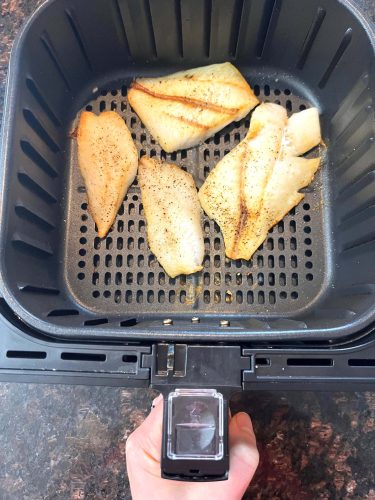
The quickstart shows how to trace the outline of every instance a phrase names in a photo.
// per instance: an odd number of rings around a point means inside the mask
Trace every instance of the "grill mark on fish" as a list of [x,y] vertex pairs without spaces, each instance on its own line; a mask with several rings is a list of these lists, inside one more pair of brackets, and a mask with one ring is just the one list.
[[240,215],[236,226],[235,233],[235,238],[234,243],[231,250],[231,254],[233,255],[237,254],[239,243],[242,237],[242,233],[246,226],[249,215],[249,212],[247,207],[245,198],[244,194],[245,174],[245,165],[247,153],[246,148],[244,148],[241,155],[241,159],[240,164],[241,164],[239,180],[239,207]]
[[197,107],[208,109],[215,112],[222,113],[230,115],[236,115],[240,110],[240,108],[228,108],[204,101],[188,97],[180,96],[172,96],[158,93],[150,90],[136,81],[131,84],[131,88],[142,92],[152,96],[159,99],[171,101],[180,102],[188,106],[196,108]]
[[211,127],[195,121],[193,120],[191,120],[182,116],[176,116],[169,113],[164,113],[165,115],[170,117],[188,124],[189,125],[206,130],[210,129]]

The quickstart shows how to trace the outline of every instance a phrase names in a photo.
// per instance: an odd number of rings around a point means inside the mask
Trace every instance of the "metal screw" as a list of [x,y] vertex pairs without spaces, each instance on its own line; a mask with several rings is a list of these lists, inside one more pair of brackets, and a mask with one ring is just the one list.
[[200,323],[200,318],[198,317],[193,317],[191,320],[192,323]]
[[220,327],[229,327],[230,325],[230,321],[228,320],[221,320],[220,323]]
[[164,319],[163,321],[163,325],[166,326],[172,326],[173,324],[173,320],[171,319]]

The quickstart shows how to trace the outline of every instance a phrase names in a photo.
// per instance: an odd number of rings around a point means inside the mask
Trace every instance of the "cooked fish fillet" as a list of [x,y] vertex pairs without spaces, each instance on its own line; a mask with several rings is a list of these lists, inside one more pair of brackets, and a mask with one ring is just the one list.
[[241,120],[253,108],[258,104],[258,100],[248,84],[241,74],[232,64],[227,62],[178,72],[167,76],[155,78],[140,78],[134,81],[128,93],[128,99],[131,105],[152,135],[160,144],[166,152],[173,152],[179,149],[192,147],[202,142],[233,121]]
[[139,181],[147,224],[148,245],[170,277],[174,277],[181,274],[190,274],[201,270],[204,253],[203,231],[201,218],[202,214],[194,181],[191,175],[177,166],[143,156],[139,163]]
[[319,116],[317,108],[310,108],[294,114],[288,119],[288,124],[285,130],[281,156],[299,156],[305,153],[321,142],[321,134]]
[[303,199],[305,195],[299,192],[299,190],[309,185],[320,165],[320,158],[309,159],[298,157],[290,157],[276,162],[270,179],[264,192],[263,203],[259,216],[252,228],[252,236],[246,242],[246,255],[250,257],[242,257],[249,259],[266,238],[269,230],[276,224],[283,219],[285,215]]
[[203,208],[207,215],[218,223],[223,233],[227,256],[234,259],[241,258],[248,258],[247,243],[252,236],[253,225],[259,215],[265,188],[279,154],[283,136],[283,131],[287,123],[287,115],[284,108],[275,104],[267,103],[259,106],[253,113],[248,134],[245,139],[221,160],[209,175],[199,192],[199,199]]
[[[295,156],[295,151],[301,154],[320,143],[320,130],[318,114],[307,110],[297,114],[297,118],[287,120],[286,112],[281,106],[267,103],[261,105],[254,111],[249,131],[245,139],[220,161],[207,178],[199,193],[199,198],[204,211],[220,225],[223,234],[227,256],[233,259],[250,259],[254,252],[265,239],[270,228],[285,216],[293,206],[297,205],[303,197],[298,191],[309,184],[319,166],[320,159],[309,160]],[[309,137],[305,129],[314,131],[314,138]]]
[[138,164],[138,154],[130,133],[123,119],[116,113],[112,111],[102,113],[98,116],[90,112],[82,112],[77,132],[78,152],[79,165],[86,187],[90,212],[97,226],[99,238],[105,237],[114,221],[117,213],[127,191],[136,176]]

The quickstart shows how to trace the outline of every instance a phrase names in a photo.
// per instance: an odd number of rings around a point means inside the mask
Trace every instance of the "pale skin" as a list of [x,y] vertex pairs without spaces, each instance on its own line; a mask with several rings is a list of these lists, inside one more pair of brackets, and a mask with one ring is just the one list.
[[127,440],[126,451],[127,467],[131,490],[133,500],[155,499],[172,500],[205,500],[209,499],[222,500],[240,500],[245,492],[258,466],[259,458],[254,431],[250,417],[245,413],[238,413],[230,420],[229,429],[230,461],[229,477],[227,481],[211,482],[184,482],[167,480],[160,478],[160,458],[162,431],[163,400],[160,395],[153,403],[153,409],[140,427],[133,432]]

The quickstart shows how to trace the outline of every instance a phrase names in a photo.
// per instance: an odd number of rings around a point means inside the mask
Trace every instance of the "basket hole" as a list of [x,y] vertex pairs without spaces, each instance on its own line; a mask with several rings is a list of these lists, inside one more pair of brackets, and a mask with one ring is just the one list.
[[310,238],[306,238],[304,241],[305,244],[307,245],[311,245],[312,241]]
[[104,298],[108,298],[111,297],[111,292],[109,290],[105,290],[103,294]]
[[285,286],[286,284],[286,277],[285,273],[281,273],[279,276],[279,282],[280,286]]
[[173,290],[172,289],[169,293],[169,302],[173,304],[174,302],[175,304],[176,298],[176,292]]
[[104,281],[105,285],[110,285],[111,283],[111,273],[107,272],[105,274]]
[[303,205],[303,209],[307,211],[310,210],[310,204],[308,203],[304,203]]
[[95,237],[94,240],[94,249],[96,249],[96,250],[100,249],[101,245],[101,239],[99,237]]
[[84,281],[85,275],[84,273],[78,273],[77,278],[82,281],[83,279]]
[[272,292],[269,292],[269,303],[273,305],[274,303],[275,305],[276,299],[276,295],[274,291],[270,291]]
[[113,239],[111,237],[107,237],[105,241],[106,245],[106,249],[109,250],[111,250],[113,246]]
[[[122,250],[123,248],[123,239],[124,238],[120,237],[118,238],[117,239],[117,245],[116,243],[117,250]],[[134,240],[133,238],[129,238],[128,243],[128,249],[133,249],[134,247]],[[132,248],[129,248],[129,245],[132,245]]]
[[290,249],[292,250],[296,250],[297,248],[297,242],[296,238],[292,237],[290,240]]
[[122,283],[122,273],[118,272],[115,275],[115,284],[117,285],[121,285]]
[[291,258],[291,267],[293,268],[297,268],[298,262],[297,257],[296,255],[292,255]]
[[210,273],[204,273],[203,278],[203,284],[206,286],[210,285]]
[[144,265],[145,259],[143,255],[139,255],[137,261],[138,259],[138,267],[143,267]]
[[140,250],[144,250],[145,248],[145,239],[142,237],[141,236],[138,240],[138,249]]
[[279,267],[281,268],[285,268],[285,257],[286,256],[282,255],[280,256],[279,257]]
[[305,222],[309,222],[311,219],[312,218],[308,215],[304,215],[303,218],[303,219]]
[[79,261],[78,265],[80,268],[84,268],[86,265],[85,261]]
[[289,228],[291,233],[295,233],[296,231],[296,222],[293,220],[291,220],[289,224]]
[[149,303],[153,303],[154,301],[154,292],[151,290],[150,289],[147,293],[147,302]]
[[100,292],[98,290],[94,290],[96,291],[93,291],[92,295],[95,299],[96,298],[100,297]]
[[248,291],[247,294],[247,303],[249,304],[253,304],[254,300],[254,296],[253,291]]
[[133,274],[132,272],[128,272],[126,275],[126,284],[129,285],[133,284]]
[[221,273],[219,272],[215,272],[214,277],[214,285],[216,286],[220,286],[221,284]]
[[311,227],[307,226],[304,228],[304,232],[308,234],[311,233]]
[[219,290],[215,290],[214,295],[214,302],[215,304],[219,304],[221,301],[221,292]]
[[148,283],[149,285],[153,285],[155,281],[154,273],[148,273]]
[[260,304],[264,304],[265,302],[265,298],[264,293],[263,291],[259,291],[258,294],[258,303]]
[[114,300],[116,304],[119,304],[121,301],[121,292],[120,290],[116,290],[114,294]]
[[24,351],[8,350],[6,354],[7,359],[8,358],[23,359],[45,359],[47,358],[47,354],[46,352],[36,351]]
[[312,256],[312,251],[310,250],[306,250],[305,252],[305,256],[310,257]]
[[274,249],[274,243],[272,238],[268,238],[266,244],[267,249],[271,251]]
[[79,251],[79,255],[81,256],[85,256],[86,254],[86,250],[84,249],[80,249]]
[[309,273],[307,275],[306,273],[306,278],[308,281],[312,281],[313,279],[313,274]]
[[305,263],[305,267],[309,269],[311,269],[313,267],[313,263],[310,261],[309,261]]
[[298,286],[298,274],[296,273],[292,273],[291,280],[292,285],[294,286]]
[[236,273],[236,283],[237,285],[241,285],[242,283],[242,274],[240,273]]
[[291,298],[294,300],[298,298],[298,292],[294,291],[291,293]]
[[[137,363],[138,359],[137,355],[132,355],[126,354],[128,355],[123,355],[122,360],[125,363]],[[125,326],[123,325],[121,324],[121,326]]]
[[275,284],[275,274],[273,273],[269,273],[268,278],[268,282],[270,286],[274,286]]
[[143,273],[138,273],[137,276],[137,284],[139,285],[143,285],[144,281],[144,277]]
[[236,299],[237,303],[242,304],[243,302],[243,295],[242,291],[237,291],[236,294]]
[[132,303],[132,291],[128,290],[125,293],[125,302],[128,303]]
[[[106,361],[106,354],[86,353],[64,352],[60,354],[62,360],[73,361],[85,361],[102,362]],[[88,320],[83,323],[86,325],[90,325],[95,326],[99,323],[93,323],[100,320]],[[108,322],[108,320],[105,321]]]
[[134,259],[133,255],[128,255],[127,258],[127,265],[128,267],[132,267],[134,263]]
[[287,293],[285,291],[281,291],[279,295],[281,299],[286,299],[287,297]]
[[210,292],[209,290],[205,290],[204,292],[203,299],[205,304],[209,304],[210,302]]
[[81,237],[79,241],[82,245],[87,243],[87,239],[85,237]]

